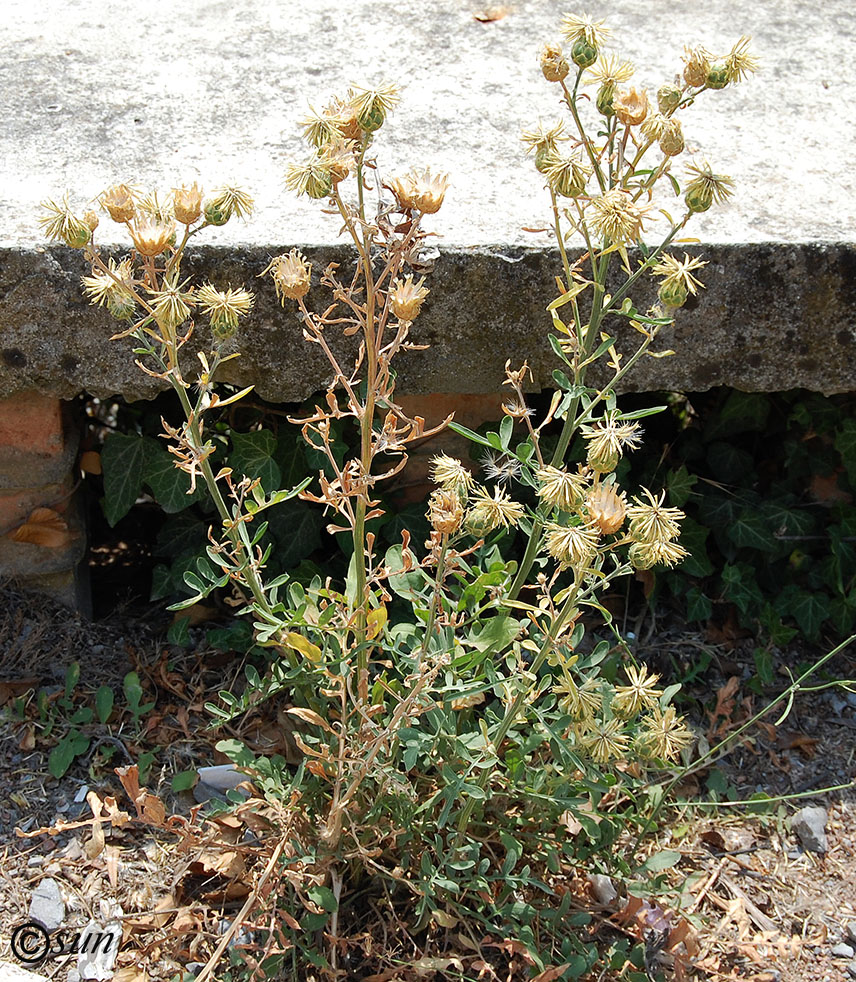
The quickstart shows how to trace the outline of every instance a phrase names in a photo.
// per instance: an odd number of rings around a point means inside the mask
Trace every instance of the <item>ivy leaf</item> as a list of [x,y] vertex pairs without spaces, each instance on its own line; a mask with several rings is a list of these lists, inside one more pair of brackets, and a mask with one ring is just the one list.
[[727,482],[738,482],[743,475],[751,472],[754,462],[751,454],[729,443],[719,441],[709,445],[707,453],[707,462],[713,474],[717,479]]
[[208,543],[208,524],[190,514],[183,512],[172,516],[166,521],[158,534],[155,547],[157,556],[173,558],[193,553],[200,553]]
[[259,478],[265,490],[271,491],[279,488],[281,483],[281,473],[279,467],[273,458],[277,448],[277,440],[272,431],[263,429],[246,433],[232,433],[232,451],[229,456],[229,465],[237,472],[252,479]]
[[757,511],[750,508],[742,511],[731,524],[727,531],[728,536],[735,545],[741,548],[747,548],[765,552],[775,552],[778,544],[771,532],[769,525]]
[[112,434],[106,438],[101,455],[105,495],[104,504],[104,513],[111,527],[115,526],[120,519],[126,515],[141,493],[145,460],[145,438],[135,435]]
[[836,434],[834,442],[835,449],[839,452],[843,464],[846,470],[851,487],[856,489],[856,419],[845,419],[842,424],[841,428]]
[[807,639],[812,641],[818,640],[822,623],[830,616],[831,612],[829,598],[821,593],[798,590],[790,606],[790,613],[794,618]]
[[691,587],[687,592],[686,597],[687,607],[686,614],[688,621],[698,621],[705,622],[712,616],[712,603],[710,599],[704,595],[698,587]]
[[680,522],[681,531],[679,542],[689,553],[680,566],[680,575],[703,578],[710,575],[713,571],[713,565],[707,553],[706,542],[710,531],[689,517]]
[[688,499],[698,479],[697,475],[690,475],[686,466],[682,465],[677,471],[669,470],[666,481],[669,504],[674,507],[681,507]]
[[771,407],[770,397],[760,393],[748,393],[733,389],[719,411],[712,413],[705,428],[704,437],[706,441],[724,437],[728,437],[747,432],[760,432],[764,430]]
[[725,598],[736,605],[742,614],[746,614],[762,605],[763,598],[756,581],[755,573],[748,564],[742,563],[737,565],[726,564],[722,569],[721,578]]
[[297,499],[291,499],[269,509],[267,513],[270,531],[277,542],[275,557],[280,567],[285,568],[294,566],[317,550],[321,545],[321,529],[324,523],[323,515],[318,508]]
[[201,475],[197,475],[197,486],[193,494],[188,494],[190,487],[190,476],[176,467],[177,458],[152,438],[144,438],[144,453],[143,480],[149,487],[154,498],[167,514],[171,514],[182,511],[195,502],[205,497],[207,492]]

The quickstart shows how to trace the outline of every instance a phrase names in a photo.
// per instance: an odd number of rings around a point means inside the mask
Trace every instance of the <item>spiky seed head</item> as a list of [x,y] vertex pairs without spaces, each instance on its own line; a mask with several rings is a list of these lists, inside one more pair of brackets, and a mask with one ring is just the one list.
[[202,312],[209,316],[211,328],[215,335],[222,340],[233,335],[238,326],[239,318],[247,315],[253,307],[254,301],[253,295],[244,289],[235,289],[217,290],[212,284],[205,284],[197,292],[195,296],[196,303]]
[[162,290],[151,291],[153,302],[153,314],[160,328],[168,332],[173,331],[179,326],[190,316],[191,306],[195,303],[188,293],[183,290],[183,284],[166,284]]
[[397,86],[391,83],[384,83],[376,88],[352,87],[349,93],[349,102],[353,109],[360,127],[363,131],[374,132],[382,126],[387,116],[400,102],[400,96]]
[[600,531],[594,523],[590,523],[566,526],[553,522],[547,522],[546,527],[545,543],[548,553],[563,566],[569,566],[578,571],[583,571],[590,566],[596,552]]
[[586,214],[590,226],[595,232],[608,240],[612,244],[632,244],[640,239],[643,231],[646,213],[650,210],[650,204],[643,205],[633,201],[632,194],[618,187],[607,190],[604,194],[592,198]]
[[561,46],[554,43],[548,43],[542,47],[539,60],[542,73],[547,82],[560,82],[566,78],[570,70],[569,64],[563,53]]
[[684,64],[683,76],[688,85],[692,87],[701,87],[705,85],[711,62],[711,54],[701,45],[690,46],[685,47],[683,56]]
[[582,503],[587,483],[584,477],[578,474],[572,474],[562,468],[547,465],[536,471],[536,477],[539,483],[537,489],[538,495],[545,503],[562,511],[570,513],[577,509]]
[[211,200],[206,203],[204,211],[206,221],[210,224],[220,226],[226,223],[234,216],[245,219],[252,214],[254,202],[251,196],[241,188],[234,186],[224,186],[212,192],[213,196]]
[[51,199],[41,203],[44,213],[38,220],[40,225],[50,239],[64,242],[68,247],[80,249],[86,246],[91,239],[92,231],[85,221],[76,216],[71,210],[66,195],[59,204]]
[[587,495],[586,502],[589,518],[599,529],[604,534],[612,534],[618,531],[624,523],[626,512],[626,504],[624,495],[617,492],[612,487],[601,484]]
[[431,495],[429,501],[429,521],[435,530],[444,534],[451,535],[460,530],[464,516],[464,509],[459,494],[453,490],[446,490],[441,487],[436,489]]
[[682,100],[683,96],[683,92],[679,86],[673,83],[666,83],[659,88],[657,92],[657,101],[659,110],[663,115],[668,115],[676,109]]
[[665,492],[662,492],[658,499],[649,489],[643,489],[644,499],[638,496],[633,499],[633,503],[626,508],[629,521],[629,536],[638,543],[647,544],[673,541],[680,535],[679,521],[685,517],[681,510],[664,506]]
[[431,458],[429,472],[432,481],[443,489],[454,491],[461,496],[465,496],[473,486],[474,480],[470,471],[462,465],[461,461],[446,454],[442,453]]
[[125,184],[119,184],[110,187],[100,195],[98,199],[100,204],[108,213],[113,221],[123,224],[132,220],[136,213],[135,197],[131,188]]
[[758,70],[758,59],[750,54],[747,49],[751,39],[750,37],[744,36],[738,40],[725,60],[730,82],[739,82]]
[[425,280],[424,276],[415,283],[411,274],[407,274],[404,280],[397,279],[393,285],[389,295],[391,306],[394,314],[402,321],[412,322],[418,316],[421,306],[430,291],[423,286]]
[[578,40],[584,40],[593,46],[602,45],[611,35],[611,30],[605,26],[605,20],[596,21],[586,14],[579,15],[569,14],[564,17],[561,23],[561,29],[565,38],[570,42],[574,42]]
[[673,118],[667,118],[662,131],[659,137],[658,144],[661,151],[667,156],[676,156],[683,152],[685,145],[680,120]]
[[353,149],[353,144],[339,139],[328,144],[323,148],[322,159],[329,170],[331,183],[336,185],[347,178],[354,164]]
[[623,60],[617,55],[612,54],[608,55],[601,55],[593,66],[586,71],[584,78],[585,83],[598,83],[602,86],[607,85],[615,86],[626,82],[633,76],[635,69],[632,63]]
[[345,100],[335,96],[324,109],[324,115],[331,120],[346,141],[357,143],[362,139],[362,132],[353,106]]
[[705,81],[707,87],[714,90],[718,90],[723,88],[728,84],[731,79],[727,62],[716,62],[710,66]]
[[136,307],[133,295],[133,270],[130,260],[126,259],[118,263],[110,257],[108,261],[108,272],[96,272],[89,276],[83,276],[81,282],[91,304],[99,306],[106,305],[112,311],[111,303],[118,309],[125,309],[129,302],[132,310]]
[[314,199],[321,199],[326,197],[330,194],[333,185],[332,170],[329,162],[323,154],[317,154],[303,165],[289,164],[286,169],[286,187],[300,195],[304,194]]
[[500,527],[507,529],[517,524],[525,513],[523,505],[512,500],[507,492],[497,485],[493,490],[493,496],[484,488],[476,488],[471,497],[472,505],[466,516],[466,528],[474,535],[484,535]]
[[328,111],[318,112],[310,106],[309,111],[301,121],[304,132],[304,138],[313,146],[320,149],[331,143],[343,138],[342,124],[336,114]]
[[657,688],[656,684],[659,680],[659,675],[648,673],[647,666],[643,665],[638,668],[629,664],[625,669],[630,684],[615,687],[611,703],[611,708],[616,715],[626,719],[635,716],[644,709],[652,709],[659,705],[659,699],[662,694],[662,690]]
[[701,166],[691,165],[687,168],[694,178],[687,185],[685,193],[685,202],[691,212],[703,212],[709,209],[714,202],[723,203],[733,192],[733,180],[726,175],[718,175],[713,172],[709,164],[705,161]]
[[638,739],[639,748],[649,756],[666,760],[676,758],[682,750],[692,745],[694,738],[691,732],[686,726],[682,718],[677,716],[673,706],[669,706],[664,710],[658,705],[654,705],[652,715],[645,720]]
[[277,297],[284,307],[286,298],[295,300],[299,300],[308,293],[311,282],[311,263],[296,249],[292,249],[288,255],[283,254],[273,258],[263,272],[259,275],[263,276],[270,273],[273,280]]
[[629,740],[629,736],[621,731],[621,721],[615,718],[593,722],[584,740],[584,745],[595,762],[600,764],[604,764],[612,760],[620,759],[626,752]]
[[637,125],[643,122],[649,111],[649,104],[646,90],[638,91],[634,86],[627,90],[623,90],[616,93],[613,99],[613,108],[616,116],[620,122],[626,125]]
[[545,174],[548,184],[554,193],[562,196],[574,198],[584,193],[588,174],[578,157],[562,157],[556,154],[547,163]]
[[707,262],[684,254],[684,261],[679,260],[670,254],[665,254],[651,270],[653,275],[662,276],[663,280],[659,288],[659,298],[666,306],[676,308],[682,306],[686,301],[690,293],[695,295],[699,287],[703,288],[703,284],[692,274],[693,270],[706,266]]
[[587,464],[600,474],[610,473],[615,469],[621,456],[626,449],[634,449],[640,445],[642,436],[639,424],[635,422],[621,422],[616,413],[610,412],[594,425],[581,427],[581,432],[587,442]]
[[160,255],[175,242],[175,227],[174,222],[158,222],[153,220],[145,219],[138,222],[130,231],[131,237],[137,252],[146,257],[154,257]]
[[200,218],[202,211],[202,192],[196,181],[188,188],[184,187],[173,189],[173,207],[176,220],[180,223],[187,225],[193,224]]
[[579,686],[569,675],[550,690],[560,696],[558,702],[561,709],[567,713],[577,722],[587,722],[592,720],[597,712],[601,710],[603,703],[603,698],[601,686],[596,678],[588,678]]

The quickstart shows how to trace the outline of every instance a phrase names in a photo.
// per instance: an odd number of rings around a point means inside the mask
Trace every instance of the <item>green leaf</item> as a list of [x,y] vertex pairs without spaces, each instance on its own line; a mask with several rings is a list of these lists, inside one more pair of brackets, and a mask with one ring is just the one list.
[[814,641],[819,639],[821,625],[831,614],[829,598],[823,594],[799,590],[795,595],[790,605],[790,613],[794,618],[808,640]]
[[756,647],[753,652],[753,656],[758,677],[763,684],[769,686],[774,682],[775,678],[773,664],[773,657],[771,649],[762,647]]
[[661,872],[676,866],[680,861],[683,855],[679,852],[674,850],[663,850],[654,854],[647,859],[641,868],[649,872]]
[[760,432],[765,429],[771,406],[771,400],[769,396],[759,393],[748,393],[733,389],[717,413],[711,415],[705,427],[704,437],[706,441],[728,437],[747,432]]
[[721,579],[725,598],[736,606],[743,614],[747,614],[751,611],[759,609],[763,603],[763,598],[756,579],[756,572],[747,564],[741,563],[736,565],[727,564],[722,568]]
[[177,458],[155,440],[145,438],[143,442],[144,454],[143,481],[148,485],[152,495],[165,512],[171,514],[182,511],[194,503],[207,497],[207,490],[201,475],[198,475],[197,486],[193,493],[189,494],[191,483],[189,475],[176,467]]
[[708,447],[707,456],[707,462],[713,474],[718,480],[726,482],[739,482],[744,475],[751,472],[754,464],[752,455],[730,443],[722,442],[714,442]]
[[666,485],[670,506],[679,507],[683,506],[690,496],[693,487],[699,478],[691,474],[683,464],[678,470],[668,470]]
[[693,586],[687,591],[686,598],[687,609],[686,610],[686,616],[689,621],[700,621],[705,622],[712,616],[712,603],[710,599],[704,595],[698,587]]
[[844,419],[841,427],[836,434],[834,442],[835,449],[839,452],[843,464],[846,470],[851,488],[856,490],[856,419]]
[[291,499],[269,509],[267,513],[270,531],[276,540],[277,545],[275,553],[277,565],[283,568],[292,567],[315,552],[321,545],[321,530],[324,524],[324,516],[319,508],[298,499]]
[[679,542],[689,553],[680,566],[680,575],[703,578],[712,574],[713,570],[713,565],[708,556],[706,546],[709,530],[690,518],[682,519],[680,524],[681,530]]
[[310,899],[327,913],[332,913],[338,910],[338,903],[332,891],[327,887],[318,885],[311,887],[307,890],[307,894]]
[[468,639],[482,653],[492,652],[500,652],[509,646],[517,636],[520,630],[520,624],[515,618],[505,615],[497,615],[489,620],[477,633]]
[[76,730],[72,730],[54,747],[49,756],[48,763],[48,769],[52,776],[58,779],[65,775],[76,757],[80,756],[88,750],[90,742],[90,738]]
[[449,428],[470,440],[481,445],[490,448],[494,447],[490,441],[474,431],[453,421],[449,423]]
[[505,415],[500,424],[499,434],[502,447],[508,453],[513,432],[513,420],[510,416]]
[[199,776],[197,770],[191,769],[177,773],[173,776],[171,782],[171,787],[174,792],[179,792],[191,789],[197,783]]
[[283,427],[278,434],[273,458],[280,469],[281,475],[281,487],[290,488],[300,483],[305,478],[308,471],[308,467],[305,454],[306,444],[298,435],[296,430],[290,427]]
[[202,521],[193,515],[185,512],[170,516],[165,522],[157,536],[155,549],[158,556],[174,558],[192,553],[198,553],[203,551],[208,542],[208,523]]
[[266,490],[270,491],[280,488],[281,472],[273,457],[277,449],[277,439],[272,431],[263,429],[246,433],[231,432],[232,450],[229,456],[229,464],[236,472],[253,479],[258,477]]
[[95,697],[96,713],[101,724],[106,724],[113,710],[115,696],[112,688],[107,685],[101,685],[97,691]]
[[404,571],[404,563],[402,557],[402,545],[392,545],[385,554],[385,563],[390,572],[388,583],[395,594],[412,603],[417,598],[418,592],[425,584],[424,576],[419,568],[414,568],[409,571]]
[[190,622],[188,617],[181,617],[171,623],[167,633],[167,640],[171,643],[179,646],[186,647],[190,644],[190,634],[189,632]]
[[101,460],[105,495],[104,502],[104,512],[108,522],[112,528],[128,512],[142,492],[143,475],[145,459],[145,438],[135,435],[110,434],[106,439],[101,454]]
[[754,549],[763,552],[775,552],[778,545],[770,529],[769,525],[755,509],[751,508],[742,511],[731,524],[727,531],[729,539],[738,547]]

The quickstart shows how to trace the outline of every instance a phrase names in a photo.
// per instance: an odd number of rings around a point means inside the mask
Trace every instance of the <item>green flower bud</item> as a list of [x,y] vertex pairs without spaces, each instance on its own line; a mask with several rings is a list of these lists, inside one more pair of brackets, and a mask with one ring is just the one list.
[[689,211],[696,213],[706,212],[711,206],[713,201],[713,196],[712,192],[701,187],[690,187],[685,196],[685,201]]
[[217,201],[213,201],[206,204],[204,211],[205,220],[208,224],[216,226],[221,226],[226,224],[230,217],[229,209],[223,208]]
[[620,458],[620,454],[618,450],[606,450],[600,453],[592,453],[591,451],[597,445],[593,445],[587,455],[587,464],[594,470],[602,474],[610,473],[615,470]]
[[92,230],[83,223],[68,230],[66,238],[66,243],[70,248],[80,249],[84,248],[90,240],[92,236]]
[[541,173],[545,173],[555,161],[556,152],[545,146],[541,146],[536,151],[534,160],[536,169]]
[[613,99],[615,92],[615,84],[603,84],[600,88],[597,94],[596,105],[598,112],[607,117],[614,115]]
[[649,548],[639,543],[635,543],[630,548],[628,554],[629,561],[634,568],[638,570],[646,570],[651,568],[656,563]]
[[572,49],[572,61],[580,68],[589,68],[597,59],[598,55],[598,51],[596,46],[588,41],[585,37],[581,37],[574,42]]
[[719,62],[711,66],[706,77],[706,84],[709,89],[722,89],[727,85],[730,79],[730,75],[727,63]]
[[362,130],[368,132],[374,132],[380,128],[384,122],[386,114],[382,106],[377,103],[367,110],[357,114],[357,121]]
[[106,302],[107,309],[112,316],[120,321],[129,321],[135,316],[136,306],[135,302],[131,296],[127,295],[122,295],[116,296],[108,295]]
[[687,287],[684,283],[666,280],[659,286],[658,296],[661,302],[666,306],[672,308],[678,308],[684,305],[688,296],[688,291]]

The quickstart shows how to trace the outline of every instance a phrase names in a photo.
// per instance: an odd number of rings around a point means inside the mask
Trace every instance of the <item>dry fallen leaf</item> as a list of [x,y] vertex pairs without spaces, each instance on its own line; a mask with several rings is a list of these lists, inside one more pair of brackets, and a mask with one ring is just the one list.
[[473,12],[474,19],[480,22],[485,23],[495,22],[500,20],[507,16],[511,11],[510,7],[504,5],[500,6],[492,6]]
[[54,510],[44,507],[38,507],[30,515],[25,522],[8,535],[13,541],[30,544],[42,547],[57,549],[65,547],[71,540],[72,536],[69,530],[67,522]]
[[101,457],[99,453],[95,451],[85,451],[80,458],[79,464],[81,471],[89,474],[98,475],[102,474],[102,470]]
[[112,975],[112,982],[148,982],[149,978],[145,970],[141,969],[136,966],[128,966],[115,971]]

